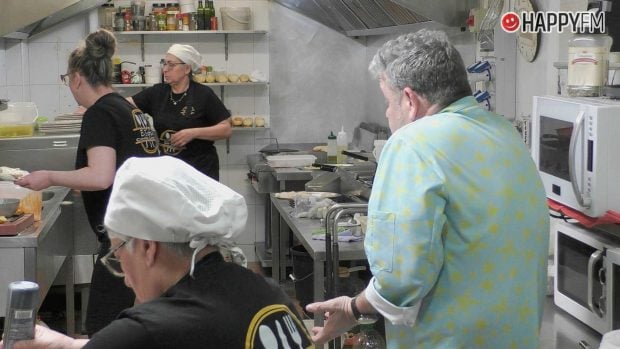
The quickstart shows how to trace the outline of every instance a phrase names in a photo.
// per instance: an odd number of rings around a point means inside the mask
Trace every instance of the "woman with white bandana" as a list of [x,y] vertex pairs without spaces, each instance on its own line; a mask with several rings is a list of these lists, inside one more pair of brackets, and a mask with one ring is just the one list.
[[103,259],[112,273],[123,278],[125,282],[135,292],[138,305],[122,312],[118,319],[97,333],[89,340],[72,338],[40,326],[36,326],[35,339],[15,342],[14,349],[52,348],[64,349],[73,348],[157,349],[250,348],[263,349],[286,348],[308,348],[311,344],[309,335],[296,313],[289,297],[274,283],[269,283],[264,277],[233,263],[225,262],[217,248],[226,246],[245,228],[247,209],[244,198],[229,188],[206,176],[180,160],[167,156],[155,158],[133,158],[126,161],[117,173],[105,218],[105,225],[111,237],[112,247]]
[[127,99],[147,113],[153,116],[155,127],[159,136],[162,154],[178,157],[212,178],[219,180],[219,159],[214,145],[214,141],[228,138],[232,132],[230,120],[230,113],[211,88],[193,81],[192,74],[201,68],[202,58],[199,52],[193,47],[189,45],[173,44],[165,55],[163,69],[164,83],[158,84],[146,89]]

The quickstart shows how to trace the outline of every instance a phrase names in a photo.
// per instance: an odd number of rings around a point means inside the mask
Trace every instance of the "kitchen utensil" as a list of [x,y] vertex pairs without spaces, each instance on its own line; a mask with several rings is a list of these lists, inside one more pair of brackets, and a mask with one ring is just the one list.
[[275,320],[278,333],[279,336],[282,343],[282,347],[285,349],[291,349],[288,343],[288,340],[286,334],[285,334],[279,321],[277,320]]
[[277,348],[278,346],[278,342],[276,337],[272,330],[267,326],[262,324],[259,328],[259,333],[260,339],[265,349],[266,348]]
[[11,198],[2,198],[4,199],[0,199],[0,216],[3,216],[8,217],[14,215],[19,205],[20,201],[19,199]]
[[302,343],[302,339],[298,329],[290,315],[285,315],[284,318],[284,322],[292,338],[295,343],[300,348],[298,349],[303,349]]

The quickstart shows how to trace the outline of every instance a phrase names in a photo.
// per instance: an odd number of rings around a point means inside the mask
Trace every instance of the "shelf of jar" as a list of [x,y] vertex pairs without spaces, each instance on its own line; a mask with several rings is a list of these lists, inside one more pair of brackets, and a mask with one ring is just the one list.
[[[554,62],[553,64],[554,68],[559,69],[567,69],[568,67],[568,62],[564,61],[562,62]],[[610,70],[620,70],[620,62],[611,62],[613,63],[609,63],[608,68]]]
[[[226,83],[201,83],[202,85],[211,86],[265,86],[269,84],[268,82],[242,82],[232,83],[228,82]],[[144,88],[153,86],[155,84],[112,84],[113,87],[118,88]]]
[[268,32],[265,30],[198,30],[194,31],[115,31],[114,34],[117,35],[154,35],[177,34],[209,34],[213,35],[222,34],[265,34]]
[[259,127],[255,126],[246,126],[248,127],[242,126],[232,126],[232,131],[235,132],[242,132],[257,131],[266,130],[270,128],[268,125],[267,126],[263,126]]

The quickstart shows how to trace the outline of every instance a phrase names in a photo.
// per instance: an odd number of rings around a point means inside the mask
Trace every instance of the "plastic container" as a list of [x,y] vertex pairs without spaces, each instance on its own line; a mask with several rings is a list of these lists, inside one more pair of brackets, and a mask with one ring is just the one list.
[[275,168],[282,167],[298,167],[309,166],[313,164],[316,160],[316,156],[312,155],[275,155],[271,156],[267,156],[266,158],[268,165]]
[[251,9],[248,7],[223,7],[220,9],[222,21],[222,30],[250,30],[251,26]]
[[327,162],[330,163],[336,163],[337,161],[337,137],[332,133],[334,132],[330,132],[330,135],[328,136],[327,147]]
[[342,152],[343,150],[347,150],[348,148],[348,140],[346,132],[344,130],[344,126],[342,126],[340,132],[338,132],[337,139],[337,163],[344,163],[346,159],[346,157]]
[[608,75],[608,64],[610,49],[612,42],[612,38],[606,34],[602,33],[596,34],[587,33],[587,29],[582,29],[580,33],[574,34],[568,42],[568,61],[567,92],[569,96],[578,97],[596,97],[601,95],[603,86],[606,84]]
[[38,111],[35,103],[29,102],[9,102],[6,110],[0,112],[0,138],[17,137],[25,137],[32,136],[34,133],[35,122],[38,115]]

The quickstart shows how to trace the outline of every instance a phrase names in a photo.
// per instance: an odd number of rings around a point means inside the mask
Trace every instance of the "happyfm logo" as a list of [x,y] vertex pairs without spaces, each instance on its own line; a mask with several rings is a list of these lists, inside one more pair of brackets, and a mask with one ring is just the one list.
[[514,12],[508,12],[504,14],[503,14],[501,18],[501,25],[504,30],[505,31],[509,33],[513,33],[520,29],[521,22],[520,18],[518,14]]
[[519,31],[526,33],[547,33],[556,32],[561,33],[565,31],[576,32],[586,28],[592,33],[605,31],[605,12],[593,9],[586,11],[524,11],[519,13],[515,12],[507,12],[502,15],[501,20],[501,26],[504,31],[508,33],[512,33]]

